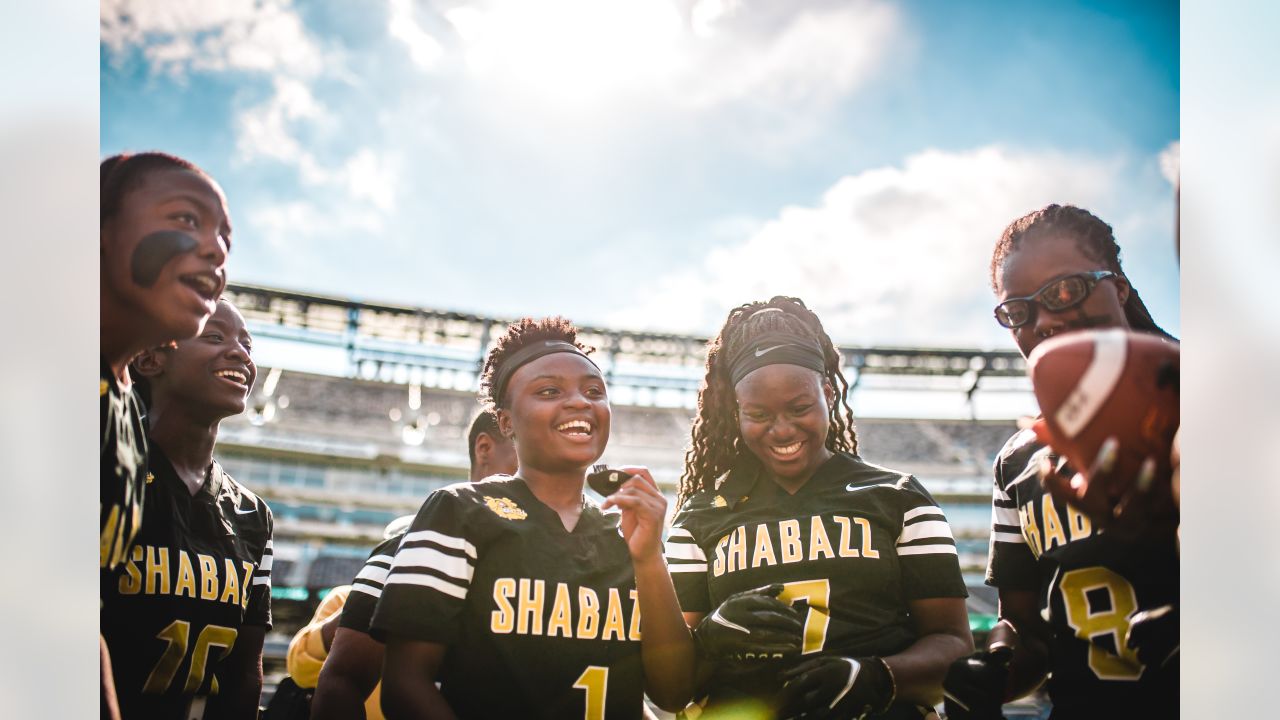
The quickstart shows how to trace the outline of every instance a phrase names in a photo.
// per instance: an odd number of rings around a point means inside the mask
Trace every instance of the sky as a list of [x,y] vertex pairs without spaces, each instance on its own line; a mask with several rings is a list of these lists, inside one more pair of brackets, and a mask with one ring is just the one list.
[[1179,273],[1174,239],[1179,123],[1178,3],[749,2],[744,0],[416,0],[224,0],[102,0],[100,23],[101,153],[158,148],[187,157],[208,170],[226,189],[235,228],[231,280],[353,298],[504,316],[560,314],[587,325],[713,334],[732,306],[777,294],[798,295],[814,308],[838,343],[1013,349],[1009,333],[994,323],[987,268],[993,243],[1008,221],[1050,202],[1081,204],[1114,226],[1126,271],[1160,324],[1180,336]]

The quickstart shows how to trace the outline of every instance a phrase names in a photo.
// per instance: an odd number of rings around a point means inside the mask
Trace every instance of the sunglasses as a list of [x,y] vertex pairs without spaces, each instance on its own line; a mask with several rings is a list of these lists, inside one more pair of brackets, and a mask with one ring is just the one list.
[[1036,303],[1050,311],[1060,312],[1078,305],[1088,298],[1096,285],[1103,279],[1118,277],[1115,272],[1102,270],[1068,275],[1049,282],[1033,294],[1026,297],[1009,299],[999,304],[993,312],[1000,325],[1012,329],[1021,327],[1035,320]]

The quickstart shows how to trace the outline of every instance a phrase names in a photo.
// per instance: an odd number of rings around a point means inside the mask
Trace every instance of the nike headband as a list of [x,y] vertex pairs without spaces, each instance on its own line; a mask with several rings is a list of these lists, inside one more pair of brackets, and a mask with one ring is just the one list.
[[821,374],[825,374],[825,358],[820,344],[814,338],[787,333],[765,333],[744,347],[729,360],[729,372],[731,384],[735,385],[751,372],[764,366],[776,364],[789,364],[811,369]]
[[546,340],[533,343],[517,350],[512,356],[505,361],[497,373],[494,384],[495,393],[494,398],[495,404],[501,406],[510,379],[519,368],[533,361],[546,355],[565,352],[579,355],[598,368],[594,362],[577,346],[567,342],[556,340]]

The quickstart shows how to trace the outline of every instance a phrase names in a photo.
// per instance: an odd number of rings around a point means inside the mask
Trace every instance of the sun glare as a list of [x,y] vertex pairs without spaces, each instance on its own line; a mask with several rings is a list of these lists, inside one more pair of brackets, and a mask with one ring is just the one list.
[[478,74],[550,99],[577,105],[592,100],[640,89],[657,83],[669,75],[677,63],[678,41],[684,32],[684,23],[673,4],[660,0],[545,0],[537,3],[515,0],[483,10],[473,7],[458,8],[446,14],[464,43],[468,66]]

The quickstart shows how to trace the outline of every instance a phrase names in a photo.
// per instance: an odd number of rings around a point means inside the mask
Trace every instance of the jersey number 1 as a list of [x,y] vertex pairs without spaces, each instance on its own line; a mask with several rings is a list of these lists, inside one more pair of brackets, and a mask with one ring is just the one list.
[[[181,663],[186,656],[190,633],[190,622],[176,619],[155,636],[169,643],[161,657],[150,674],[142,692],[159,694],[167,692]],[[210,653],[212,647],[223,648],[219,658],[224,657],[234,644],[237,634],[237,629],[214,625],[208,625],[201,630],[193,649],[189,671],[182,692],[186,694],[196,693],[203,684]],[[210,692],[217,693],[217,681],[215,676]]]
[[603,720],[605,714],[608,674],[609,668],[601,666],[588,666],[573,685],[574,688],[584,690],[586,694],[584,716],[584,720]]

